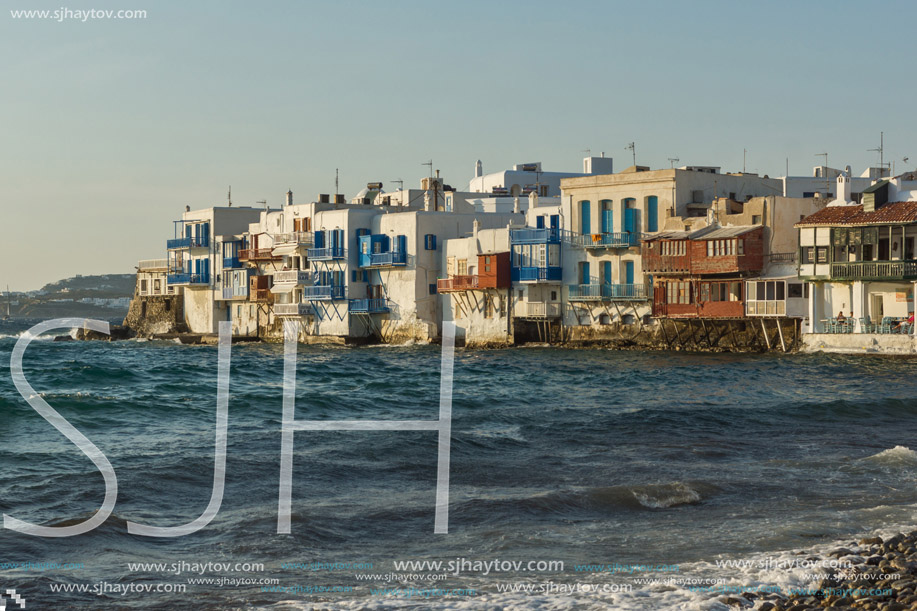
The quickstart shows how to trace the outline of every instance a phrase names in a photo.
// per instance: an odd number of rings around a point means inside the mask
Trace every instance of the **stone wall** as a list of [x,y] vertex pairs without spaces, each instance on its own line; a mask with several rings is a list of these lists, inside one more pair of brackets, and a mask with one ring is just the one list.
[[165,296],[139,296],[135,294],[130,303],[128,313],[124,320],[123,325],[133,330],[136,335],[142,337],[149,337],[156,334],[189,332],[184,320],[183,309],[183,299],[181,295]]

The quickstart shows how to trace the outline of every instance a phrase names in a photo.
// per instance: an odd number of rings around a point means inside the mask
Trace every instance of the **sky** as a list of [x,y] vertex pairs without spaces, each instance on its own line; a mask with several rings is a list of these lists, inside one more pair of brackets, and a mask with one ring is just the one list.
[[[430,159],[448,184],[464,189],[479,158],[486,173],[506,169],[516,163],[541,161],[547,171],[580,171],[586,151],[613,157],[618,171],[632,164],[628,143],[635,141],[637,164],[666,169],[674,157],[679,165],[717,165],[725,171],[746,170],[771,175],[809,175],[826,151],[831,167],[852,166],[855,174],[876,163],[880,132],[885,132],[885,157],[899,173],[917,165],[916,123],[908,112],[915,98],[911,41],[895,24],[915,22],[917,4],[830,2],[482,2],[301,2],[79,1],[2,0],[0,32],[0,288],[27,291],[76,274],[131,273],[139,259],[164,258],[166,241],[186,205],[195,209],[224,204],[230,184],[234,205],[281,205],[289,188],[298,202],[334,191],[335,170],[348,199],[371,180],[417,187]],[[147,11],[146,19],[15,19],[12,10],[134,9]]]

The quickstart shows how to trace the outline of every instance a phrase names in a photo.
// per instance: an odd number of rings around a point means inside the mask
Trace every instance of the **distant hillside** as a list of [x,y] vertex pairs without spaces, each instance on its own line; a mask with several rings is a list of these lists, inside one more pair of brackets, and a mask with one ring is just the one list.
[[105,274],[107,275],[78,276],[47,284],[40,290],[25,294],[14,294],[8,298],[0,298],[0,316],[6,314],[8,299],[11,318],[47,318],[73,316],[107,319],[116,319],[125,315],[134,290],[136,279],[135,274]]
[[74,277],[47,284],[38,292],[41,297],[48,298],[66,297],[75,299],[82,297],[107,298],[129,297],[133,294],[136,280],[136,276],[132,274],[106,274],[104,275],[86,276],[78,275]]

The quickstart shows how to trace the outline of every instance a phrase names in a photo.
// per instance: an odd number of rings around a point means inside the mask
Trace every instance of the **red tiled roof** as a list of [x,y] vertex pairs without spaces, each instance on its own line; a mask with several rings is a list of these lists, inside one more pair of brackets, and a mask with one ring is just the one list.
[[896,202],[884,204],[878,209],[872,212],[863,212],[863,205],[847,206],[829,206],[797,222],[796,227],[813,226],[849,226],[885,224],[917,223],[917,201],[908,201],[906,202]]

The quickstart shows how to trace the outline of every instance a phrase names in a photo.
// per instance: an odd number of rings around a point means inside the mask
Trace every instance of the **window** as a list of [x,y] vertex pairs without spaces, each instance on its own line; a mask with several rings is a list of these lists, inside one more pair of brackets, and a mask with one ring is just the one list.
[[167,312],[169,312],[171,309],[171,301],[167,300],[166,300],[164,304],[165,310]]
[[491,271],[491,256],[485,256],[484,259],[484,270],[482,270],[486,273],[490,273]]
[[551,293],[551,301],[556,301],[557,299],[557,292],[556,290],[552,290]]
[[458,275],[468,275],[468,263],[467,259],[460,259],[456,262],[458,263],[457,272]]
[[425,250],[436,250],[436,235],[432,234],[426,234],[425,237]]
[[804,247],[802,250],[802,255],[801,259],[803,264],[810,264],[814,262],[815,252],[815,247]]
[[242,313],[242,307],[243,306],[239,305],[237,307],[237,317],[241,319]]
[[754,225],[758,225],[762,223],[762,216],[760,215],[752,215],[752,224]]
[[737,251],[738,255],[744,255],[744,239],[738,239],[737,242]]
[[787,298],[803,298],[803,284],[799,283],[790,283],[787,287]]
[[437,285],[434,283],[430,284],[429,285],[429,295],[433,295],[437,293]]
[[353,269],[355,270],[351,270],[351,280],[352,282],[356,282],[357,280],[357,270]]
[[483,313],[485,318],[493,318],[493,304],[491,300],[486,297],[484,301]]
[[[828,247],[824,246],[819,246],[821,247],[816,247],[816,263],[828,263]],[[865,246],[864,248],[864,255],[865,253]]]
[[504,299],[500,298],[496,298],[498,299],[499,309],[499,315],[501,318],[506,316],[506,305]]
[[524,299],[524,292],[521,288],[518,292],[518,300],[520,300],[520,301]]
[[140,290],[142,294],[147,292],[147,285],[148,281],[146,279],[142,279],[140,282]]

